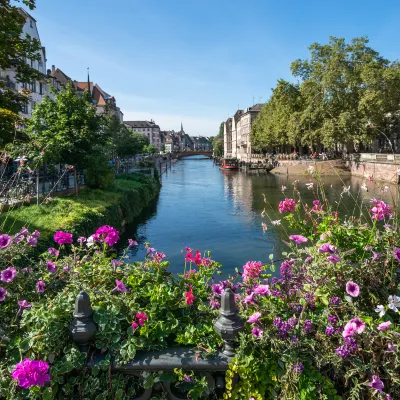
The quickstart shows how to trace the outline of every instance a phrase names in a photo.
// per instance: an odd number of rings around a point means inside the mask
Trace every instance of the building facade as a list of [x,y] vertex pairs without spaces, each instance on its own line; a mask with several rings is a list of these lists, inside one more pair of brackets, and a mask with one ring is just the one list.
[[237,158],[239,161],[250,162],[253,153],[250,136],[252,124],[262,108],[263,104],[257,104],[244,110],[238,110],[233,117],[227,119],[224,123],[224,158]]
[[149,143],[155,146],[159,152],[161,150],[161,146],[160,127],[152,120],[150,121],[124,121],[124,125],[131,131],[143,134],[149,139]]

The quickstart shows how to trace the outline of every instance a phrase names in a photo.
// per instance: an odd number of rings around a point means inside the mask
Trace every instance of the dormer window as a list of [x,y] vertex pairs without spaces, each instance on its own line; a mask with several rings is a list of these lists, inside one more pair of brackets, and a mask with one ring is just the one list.
[[31,18],[30,21],[30,27],[33,28],[33,22]]

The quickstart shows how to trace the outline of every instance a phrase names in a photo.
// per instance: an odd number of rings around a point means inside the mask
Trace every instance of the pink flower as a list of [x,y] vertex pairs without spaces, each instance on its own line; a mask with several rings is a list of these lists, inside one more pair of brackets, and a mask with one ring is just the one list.
[[57,267],[55,263],[49,260],[46,263],[46,267],[49,272],[51,273],[55,273],[57,269]]
[[38,281],[36,284],[37,292],[40,293],[44,292],[44,290],[46,286],[45,282],[43,281]]
[[19,300],[18,303],[19,307],[19,311],[17,312],[22,313],[24,309],[26,309],[31,308],[31,304],[30,304],[25,300]]
[[254,292],[251,292],[251,294],[246,296],[245,295],[244,303],[247,304],[253,304],[255,303],[254,298]]
[[135,331],[139,326],[139,324],[138,323],[134,321],[135,322],[132,322],[131,326],[133,331]]
[[73,236],[70,233],[61,231],[57,231],[54,236],[54,240],[57,244],[61,245],[66,244],[72,244],[73,240]]
[[249,323],[259,323],[259,318],[261,317],[261,313],[259,312],[255,312],[257,313],[252,314],[247,321]]
[[27,245],[32,247],[36,247],[37,246],[37,242],[38,240],[36,236],[35,238],[32,234],[32,236],[28,236],[27,239]]
[[358,318],[355,318],[351,320],[346,324],[342,333],[342,335],[344,338],[358,334],[360,334],[364,331],[366,326],[364,321]]
[[134,241],[136,240],[128,239],[128,247],[138,246],[138,242]]
[[141,312],[136,314],[136,318],[138,319],[138,322],[140,326],[144,326],[145,321],[149,319],[148,318],[145,312]]
[[254,292],[255,294],[264,295],[269,295],[271,294],[269,285],[264,285],[262,284],[255,287]]
[[279,213],[290,212],[294,212],[296,208],[296,205],[294,200],[285,198],[285,200],[280,202],[278,207],[279,211]]
[[389,321],[385,321],[387,322],[384,322],[378,325],[377,330],[381,331],[385,331],[385,330],[389,329],[389,328],[391,324],[391,322]]
[[350,321],[351,322],[356,324],[357,333],[360,334],[365,330],[366,325],[364,321],[359,318],[355,318]]
[[48,253],[52,255],[57,257],[59,255],[59,251],[56,249],[52,247],[48,249]]
[[0,287],[0,302],[5,300],[6,297],[8,292],[7,291],[7,290],[2,287]]
[[114,228],[110,226],[106,225],[97,229],[95,235],[98,240],[105,243],[110,247],[117,243],[119,239],[119,232]]
[[295,242],[297,246],[298,245],[304,243],[305,243],[309,240],[308,239],[301,235],[291,235],[290,234],[289,239]]
[[335,264],[341,261],[341,258],[335,255],[331,255],[327,257],[327,260]]
[[392,217],[392,213],[389,205],[384,202],[385,201],[375,199],[371,199],[370,201],[374,206],[370,209],[371,215],[372,213],[371,218],[376,220],[378,221],[382,220],[387,216]]
[[247,282],[249,278],[250,279],[254,279],[258,278],[262,271],[262,262],[248,261],[243,267],[244,271],[242,275],[244,283],[245,282]]
[[222,284],[213,284],[211,285],[212,291],[213,293],[217,295],[222,295],[223,291],[224,291],[223,286]]
[[321,208],[320,201],[318,200],[314,200],[313,202],[313,206],[311,210],[311,211],[315,212],[319,212],[322,211],[322,206]]
[[374,389],[380,391],[378,392],[382,392],[383,387],[384,389],[384,385],[383,383],[379,378],[378,376],[374,375],[372,377],[372,381],[366,384],[367,385]]
[[2,281],[6,283],[11,283],[14,279],[17,274],[17,270],[13,267],[8,267],[8,268],[0,272],[0,281]]
[[400,248],[395,247],[394,250],[394,258],[398,261],[400,261]]
[[263,335],[263,330],[256,327],[254,327],[251,332],[254,337],[259,338]]
[[112,291],[112,293],[116,291],[120,291],[127,294],[128,290],[122,282],[118,280],[116,280],[116,286]]
[[191,305],[193,304],[193,302],[196,298],[193,294],[193,289],[191,285],[189,291],[185,292],[185,298],[186,304]]
[[319,247],[318,252],[323,253],[327,253],[334,254],[336,251],[337,250],[335,246],[331,245],[331,243],[329,242],[323,244]]
[[86,242],[88,240],[83,236],[82,236],[78,238],[77,241],[78,243],[82,244]]
[[11,236],[10,236],[6,234],[0,234],[0,248],[2,249],[7,248],[10,244],[12,240]]
[[28,389],[33,386],[39,385],[43,387],[45,383],[50,381],[50,375],[48,374],[49,366],[46,362],[39,360],[32,360],[25,358],[22,362],[17,364],[12,374],[13,379],[18,381],[18,385],[23,388]]
[[352,281],[348,281],[346,285],[346,291],[349,295],[353,297],[357,297],[359,295],[360,291],[360,289],[358,285]]

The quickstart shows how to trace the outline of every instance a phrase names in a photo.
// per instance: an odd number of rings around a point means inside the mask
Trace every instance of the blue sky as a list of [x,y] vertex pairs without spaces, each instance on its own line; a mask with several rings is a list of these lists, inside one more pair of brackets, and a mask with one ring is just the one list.
[[86,68],[90,66],[90,78],[115,97],[127,120],[152,118],[164,129],[179,129],[181,120],[188,134],[209,136],[217,133],[219,124],[239,108],[250,107],[253,102],[266,101],[278,78],[291,79],[290,63],[298,58],[307,58],[308,46],[314,42],[326,43],[330,35],[350,39],[357,36],[368,35],[372,47],[391,60],[400,58],[400,2],[396,0],[379,1],[375,0],[274,0],[254,0],[250,1],[222,0],[37,0],[37,8],[32,14],[37,20],[39,34],[47,52],[47,68],[54,64],[75,80],[86,80]]

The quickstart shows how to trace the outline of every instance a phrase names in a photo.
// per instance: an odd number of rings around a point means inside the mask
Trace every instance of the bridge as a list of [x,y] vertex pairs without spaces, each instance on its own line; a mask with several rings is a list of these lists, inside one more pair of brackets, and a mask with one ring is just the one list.
[[204,151],[198,150],[200,151],[185,151],[172,153],[172,158],[177,159],[179,159],[183,157],[193,156],[200,155],[210,158],[212,158],[213,153],[211,152],[213,151]]

